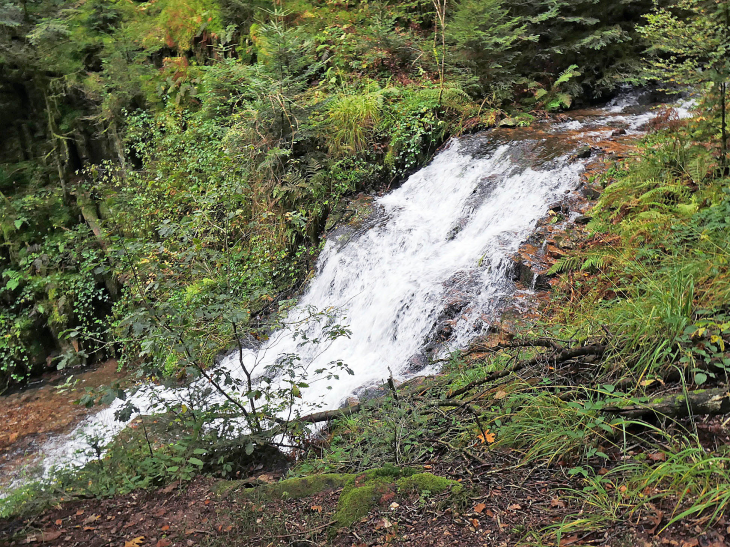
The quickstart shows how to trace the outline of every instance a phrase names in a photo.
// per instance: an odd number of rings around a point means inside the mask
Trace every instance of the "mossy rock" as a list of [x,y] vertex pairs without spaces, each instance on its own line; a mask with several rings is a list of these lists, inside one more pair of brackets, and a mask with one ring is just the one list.
[[398,480],[397,484],[399,493],[410,493],[415,492],[419,493],[428,492],[435,495],[440,494],[451,488],[453,493],[457,493],[464,489],[462,485],[453,480],[437,476],[430,473],[418,473]]
[[[259,497],[263,499],[293,499],[307,497],[326,490],[333,490],[342,487],[355,476],[351,474],[322,474],[305,477],[288,479],[272,484],[242,489],[238,491],[239,496],[248,498]],[[244,483],[241,481],[231,482],[229,488],[224,489],[221,493],[229,492]]]
[[350,479],[341,493],[334,519],[338,528],[348,527],[361,518],[368,514],[371,509],[381,503],[385,496],[388,501],[395,497],[385,495],[399,493],[404,494],[428,492],[432,494],[439,494],[451,488],[456,492],[461,490],[462,486],[455,481],[427,473],[417,473],[415,469],[406,468],[400,469],[390,466],[384,468],[371,470]]

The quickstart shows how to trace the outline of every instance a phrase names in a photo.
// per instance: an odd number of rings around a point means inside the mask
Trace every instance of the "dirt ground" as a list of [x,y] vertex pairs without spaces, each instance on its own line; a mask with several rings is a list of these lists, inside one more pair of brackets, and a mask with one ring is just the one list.
[[[474,466],[471,462],[424,465],[425,471],[458,480],[465,487],[463,495],[428,496],[385,494],[370,512],[348,529],[335,530],[333,519],[341,489],[325,490],[304,498],[284,500],[266,500],[243,494],[245,485],[201,477],[187,484],[175,484],[153,491],[138,491],[121,497],[99,500],[79,500],[61,505],[33,518],[0,523],[0,543],[3,547],[30,544],[65,547],[214,546],[280,546],[331,545],[339,547],[358,547],[382,545],[405,546],[489,546],[536,545],[583,546],[592,545],[656,547],[722,547],[730,544],[730,528],[724,518],[708,529],[699,521],[688,520],[665,529],[670,509],[657,507],[634,515],[632,520],[600,532],[557,537],[544,534],[545,529],[580,511],[562,489],[579,485],[560,466],[509,469],[509,455],[495,454],[493,460],[499,467]],[[264,483],[276,481],[276,476],[261,473],[255,482]],[[543,529],[541,544],[537,533]]]

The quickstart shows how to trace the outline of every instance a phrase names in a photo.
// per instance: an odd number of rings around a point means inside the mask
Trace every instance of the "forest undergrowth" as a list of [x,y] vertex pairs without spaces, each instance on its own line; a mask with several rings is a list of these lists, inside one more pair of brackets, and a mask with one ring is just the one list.
[[[48,367],[72,368],[115,355],[134,381],[86,393],[80,405],[126,400],[131,382],[181,387],[202,379],[209,386],[183,404],[161,405],[159,414],[138,418],[117,440],[89,439],[89,464],[18,488],[0,505],[2,542],[146,545],[395,544],[554,545],[725,544],[730,487],[727,371],[730,366],[729,250],[730,198],[727,158],[727,7],[724,3],[682,0],[665,9],[647,2],[566,2],[469,0],[448,9],[446,2],[287,5],[173,0],[143,3],[91,0],[70,6],[38,0],[0,6],[2,117],[15,136],[3,142],[0,181],[2,204],[0,386],[14,389]],[[398,386],[387,378],[377,396],[340,411],[280,418],[307,386],[307,372],[293,355],[278,363],[284,385],[254,381],[245,366],[240,380],[214,368],[222,352],[267,338],[283,320],[313,265],[327,228],[338,223],[347,200],[359,191],[388,188],[425,163],[448,137],[497,125],[520,126],[575,104],[610,96],[620,83],[663,82],[693,85],[699,97],[694,118],[683,122],[667,112],[631,156],[604,169],[589,183],[602,190],[576,245],[563,249],[549,272],[553,288],[538,317],[506,325],[443,362],[443,374]],[[349,335],[324,312],[309,310],[326,341]],[[213,406],[201,404],[213,391],[224,398]],[[349,372],[344,363],[334,363],[330,375]],[[230,425],[245,422],[247,434]]]

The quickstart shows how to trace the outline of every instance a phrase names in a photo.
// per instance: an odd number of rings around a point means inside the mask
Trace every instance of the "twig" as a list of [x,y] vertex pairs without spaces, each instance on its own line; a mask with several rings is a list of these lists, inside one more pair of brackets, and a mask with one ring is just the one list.
[[474,460],[485,466],[490,466],[485,460],[466,449],[460,447],[456,447],[445,441],[438,439],[429,439],[447,447],[454,451],[458,451],[464,454]]

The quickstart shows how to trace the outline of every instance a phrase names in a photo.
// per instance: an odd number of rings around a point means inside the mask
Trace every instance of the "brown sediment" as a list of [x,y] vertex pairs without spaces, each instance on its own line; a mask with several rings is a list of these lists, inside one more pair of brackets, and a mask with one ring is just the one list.
[[[67,373],[55,372],[46,374],[38,384],[5,396],[0,396],[0,481],[0,487],[7,485],[19,470],[29,465],[34,461],[41,446],[53,436],[67,433],[85,417],[94,411],[98,411],[98,407],[90,409],[74,403],[84,394],[86,388],[95,388],[110,384],[123,378],[124,374],[117,371],[118,365],[117,360],[110,360],[95,368],[89,369],[71,376]],[[61,388],[70,377],[69,387]]]

